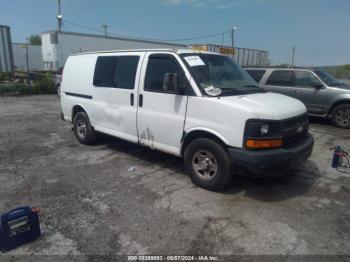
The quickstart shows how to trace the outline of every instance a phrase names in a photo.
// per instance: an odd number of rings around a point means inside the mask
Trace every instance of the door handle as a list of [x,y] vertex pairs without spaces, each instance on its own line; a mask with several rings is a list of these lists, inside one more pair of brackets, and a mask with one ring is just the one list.
[[131,106],[134,106],[134,95],[132,92],[130,95],[130,102]]
[[143,96],[141,93],[139,96],[139,107],[143,107]]
[[293,92],[298,94],[302,92],[299,90],[293,90],[295,91]]

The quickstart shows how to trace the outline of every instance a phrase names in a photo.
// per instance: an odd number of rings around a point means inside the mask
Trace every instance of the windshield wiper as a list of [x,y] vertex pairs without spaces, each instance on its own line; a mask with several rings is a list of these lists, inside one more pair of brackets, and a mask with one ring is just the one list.
[[264,93],[268,92],[268,91],[256,85],[246,85],[242,87],[244,88],[248,88],[246,89],[241,90],[239,91],[250,93]]
[[218,96],[223,96],[236,95],[240,95],[244,94],[241,90],[233,89],[221,89],[222,93]]
[[249,87],[257,88],[261,88],[259,86],[255,85],[244,85],[243,87],[251,88]]

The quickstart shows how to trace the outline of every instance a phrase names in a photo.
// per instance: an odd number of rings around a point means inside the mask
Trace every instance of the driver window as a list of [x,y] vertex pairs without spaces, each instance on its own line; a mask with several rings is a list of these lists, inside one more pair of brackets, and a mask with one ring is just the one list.
[[181,71],[176,63],[171,56],[150,56],[148,63],[146,74],[145,85],[144,90],[147,91],[155,92],[170,93],[174,94],[176,90],[174,88],[173,90],[169,89],[165,90],[163,85],[164,77],[168,74],[175,74],[180,75]]
[[300,87],[311,87],[317,85],[321,85],[321,82],[311,73],[307,71],[295,71],[295,86]]

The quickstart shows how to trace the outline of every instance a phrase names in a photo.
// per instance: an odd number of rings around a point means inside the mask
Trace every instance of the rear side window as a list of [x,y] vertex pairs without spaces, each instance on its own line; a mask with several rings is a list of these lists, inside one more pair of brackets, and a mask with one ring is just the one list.
[[265,74],[266,70],[246,70],[254,80],[258,83],[259,83],[264,74]]
[[93,82],[95,86],[102,87],[113,87],[114,85],[113,81],[114,77],[115,69],[117,60],[116,57],[110,56],[105,56],[101,57],[98,57],[96,64]]
[[172,57],[168,56],[151,56],[149,59],[147,68],[145,84],[145,88],[143,88],[147,91],[160,92],[168,92],[170,91],[165,91],[163,86],[164,76],[168,73],[177,73],[179,76],[181,72],[178,66]]
[[293,84],[293,72],[289,70],[274,70],[269,77],[266,83],[266,85],[285,86],[292,86]]
[[136,73],[139,60],[138,56],[105,56],[101,57],[98,57],[95,70],[94,77],[94,85],[98,87],[109,87],[125,89],[134,89]]

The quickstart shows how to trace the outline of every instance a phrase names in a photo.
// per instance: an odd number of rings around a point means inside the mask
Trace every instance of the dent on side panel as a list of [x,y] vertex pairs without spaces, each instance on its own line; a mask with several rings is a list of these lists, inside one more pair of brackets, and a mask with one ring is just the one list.
[[141,144],[145,144],[145,140],[150,144],[148,145],[152,148],[154,148],[154,135],[153,135],[151,130],[148,126],[146,129],[142,131],[139,135],[139,143]]

